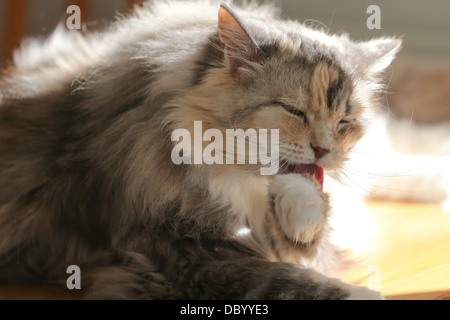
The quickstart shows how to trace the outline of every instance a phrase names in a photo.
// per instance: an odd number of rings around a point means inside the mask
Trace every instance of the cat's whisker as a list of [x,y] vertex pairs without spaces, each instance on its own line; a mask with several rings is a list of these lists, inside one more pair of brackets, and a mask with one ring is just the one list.
[[[347,174],[344,169],[338,173],[341,174],[340,178],[344,178],[345,181],[341,181],[350,186],[355,190],[360,192],[363,196],[370,199],[372,194],[376,194],[380,191],[387,192],[395,192],[396,194],[411,197],[421,197],[420,194],[410,190],[405,190],[398,188],[390,187],[373,182],[373,179],[369,179],[368,181],[363,181],[360,179],[356,180],[352,178]],[[387,178],[396,177],[396,175],[391,176],[387,175],[378,178]],[[354,176],[353,172],[351,175]]]
[[362,191],[363,194],[366,195],[370,194],[370,188],[368,188],[364,186],[361,185],[361,182],[357,182],[349,176],[347,174],[344,169],[340,169],[342,170],[338,170],[338,175],[339,179],[344,179],[340,181],[352,187],[358,189],[356,190]]
[[392,111],[389,104],[388,93],[388,89],[390,85],[393,78],[394,72],[394,68],[392,68],[391,71],[390,77],[387,83],[384,87],[384,92],[385,104],[381,105],[388,111],[391,116],[395,120],[397,119],[395,115]]

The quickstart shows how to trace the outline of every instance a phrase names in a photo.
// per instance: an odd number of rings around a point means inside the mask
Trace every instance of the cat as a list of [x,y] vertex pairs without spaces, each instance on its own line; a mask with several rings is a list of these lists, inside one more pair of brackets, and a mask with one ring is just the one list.
[[[298,22],[279,20],[273,6],[252,4],[242,7],[209,1],[152,1],[101,31],[84,34],[66,31],[59,26],[47,40],[29,39],[15,55],[14,64],[6,69],[0,83],[0,272],[2,279],[28,280],[37,279],[65,284],[67,266],[79,265],[86,298],[107,299],[384,299],[379,292],[345,283],[328,275],[340,267],[342,252],[329,238],[330,195],[323,191],[316,177],[298,171],[301,166],[312,165],[318,170],[332,171],[341,168],[366,130],[383,91],[381,75],[394,58],[401,45],[400,39],[382,38],[356,43],[346,35],[330,35],[304,26]],[[170,134],[181,128],[192,132],[195,121],[202,121],[203,129],[279,129],[279,172],[275,175],[260,175],[261,164],[175,164],[170,160],[174,144]]]

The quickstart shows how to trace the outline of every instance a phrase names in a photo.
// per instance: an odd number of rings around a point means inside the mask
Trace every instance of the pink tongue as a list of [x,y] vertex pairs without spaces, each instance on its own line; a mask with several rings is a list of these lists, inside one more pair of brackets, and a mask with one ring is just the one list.
[[316,180],[320,183],[320,184],[323,189],[324,176],[324,172],[323,168],[318,166],[314,164],[300,164],[295,166],[293,172],[295,173],[304,174],[308,174],[314,176]]

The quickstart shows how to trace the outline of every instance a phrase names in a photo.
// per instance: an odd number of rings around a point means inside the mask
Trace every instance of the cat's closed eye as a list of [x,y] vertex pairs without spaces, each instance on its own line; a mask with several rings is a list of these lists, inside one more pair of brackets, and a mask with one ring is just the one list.
[[282,103],[277,101],[278,102],[274,102],[284,108],[286,111],[295,116],[299,118],[304,122],[302,123],[307,123],[307,118],[305,113],[297,108],[293,107],[293,106]]

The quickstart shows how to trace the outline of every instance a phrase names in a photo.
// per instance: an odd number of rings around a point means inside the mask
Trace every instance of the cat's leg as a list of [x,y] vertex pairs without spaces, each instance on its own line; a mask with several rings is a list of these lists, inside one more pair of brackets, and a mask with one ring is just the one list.
[[204,289],[200,294],[200,298],[239,299],[289,299],[293,300],[312,299],[330,300],[341,299],[361,299],[378,300],[383,298],[380,294],[367,288],[346,284],[336,279],[327,278],[310,269],[298,269],[288,264],[274,263],[249,259],[224,263],[215,263],[210,266],[210,277],[206,283],[196,283],[195,287]]
[[114,265],[97,268],[91,271],[87,270],[83,274],[84,283],[88,283],[86,298],[91,299],[279,299],[292,299],[296,300],[313,299],[383,299],[379,293],[366,288],[347,284],[336,279],[328,278],[313,270],[304,268],[298,268],[290,264],[269,261],[254,255],[250,251],[228,241],[183,239],[172,242],[167,248],[171,255],[162,257],[154,253],[145,254],[135,253],[128,253],[124,259]]
[[301,269],[289,264],[266,261],[258,258],[243,257],[227,261],[208,261],[196,266],[196,270],[189,271],[190,279],[184,283],[190,284],[189,288],[184,288],[184,298],[191,299],[284,299],[294,300],[315,299],[329,300],[344,299],[359,299],[380,300],[384,298],[379,293],[364,287],[350,285],[335,279],[328,278],[310,269]]
[[276,175],[269,188],[269,193],[273,200],[273,213],[269,213],[267,219],[272,241],[277,253],[283,258],[295,247],[305,253],[314,254],[314,249],[321,238],[323,229],[327,222],[327,213],[329,209],[328,197],[321,189],[319,185],[310,178],[299,174]]
[[[328,278],[310,269],[300,269],[288,264],[271,262],[258,258],[247,256],[228,261],[212,260],[205,257],[193,264],[179,268],[175,265],[167,266],[170,270],[163,273],[155,267],[147,257],[134,253],[132,258],[122,264],[100,267],[93,270],[83,271],[82,289],[85,293],[84,299],[238,299],[263,300],[272,299],[295,300],[335,300],[339,299],[354,300],[383,300],[381,294],[367,288],[344,283],[336,279]],[[168,279],[167,274],[176,273],[178,279]]]

